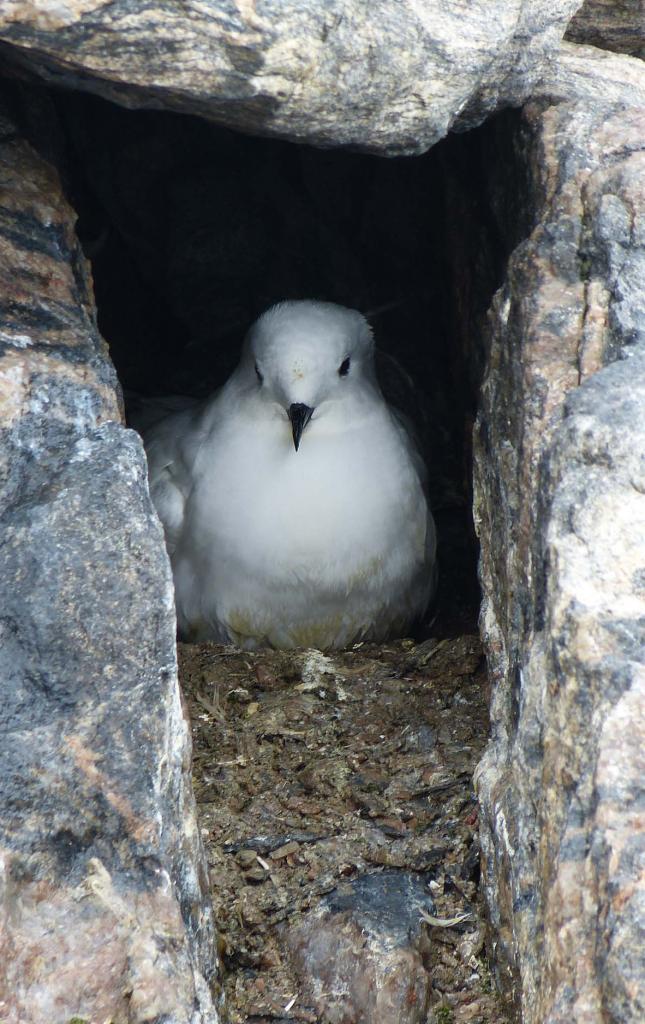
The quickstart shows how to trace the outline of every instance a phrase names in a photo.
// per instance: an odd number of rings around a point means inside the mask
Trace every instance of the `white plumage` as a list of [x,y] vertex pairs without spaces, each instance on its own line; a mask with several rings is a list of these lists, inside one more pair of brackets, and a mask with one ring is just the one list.
[[152,497],[163,524],[174,574],[179,631],[186,638],[231,642],[250,649],[261,646],[339,648],[363,639],[378,640],[401,634],[424,613],[432,593],[435,573],[435,529],[424,491],[424,466],[402,419],[385,403],[376,380],[371,330],[361,313],[325,302],[282,302],[262,315],[248,333],[239,365],[222,389],[199,406],[167,416],[145,434]]

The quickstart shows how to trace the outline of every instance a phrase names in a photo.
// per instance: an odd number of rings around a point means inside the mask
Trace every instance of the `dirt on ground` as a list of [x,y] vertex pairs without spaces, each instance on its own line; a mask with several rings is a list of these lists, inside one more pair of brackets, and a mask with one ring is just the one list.
[[406,640],[384,645],[361,644],[348,651],[326,656],[317,651],[249,653],[213,644],[179,645],[182,684],[193,727],[195,790],[206,848],[225,973],[222,981],[230,1024],[261,1024],[279,1021],[318,1024],[361,1019],[361,1011],[325,1010],[320,989],[291,955],[289,939],[306,917],[353,881],[378,873],[399,872],[428,894],[430,912],[419,911],[423,968],[429,977],[429,1004],[421,1016],[430,1024],[504,1024],[509,1021],[492,990],[484,946],[485,927],[478,892],[479,865],[478,822],[471,778],[487,737],[487,679],[478,636],[464,635],[456,639]]

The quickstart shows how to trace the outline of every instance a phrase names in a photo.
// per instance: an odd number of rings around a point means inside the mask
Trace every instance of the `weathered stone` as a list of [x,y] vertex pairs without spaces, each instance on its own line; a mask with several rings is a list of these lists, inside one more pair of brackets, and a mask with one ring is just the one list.
[[565,38],[572,42],[589,44],[600,48],[628,54],[645,59],[645,0],[585,0],[584,4],[574,16],[568,27]]
[[612,104],[628,109],[645,106],[645,80],[642,61],[628,56],[618,55],[589,46],[580,45],[564,41],[552,60],[546,65],[534,91],[534,98],[545,97],[552,101],[556,100],[567,102],[573,99],[585,99],[592,104],[601,102],[606,110]]
[[422,914],[433,914],[432,900],[421,876],[395,871],[384,871],[343,883],[300,923],[288,926],[285,935],[305,987],[310,993],[317,1010],[328,1024],[393,1024],[421,1024],[426,1021],[431,989],[429,976],[424,965],[430,942]]
[[276,135],[320,145],[351,145],[391,154],[422,152],[443,136],[458,119],[462,127],[477,124],[499,106],[521,104],[529,95],[544,66],[549,62],[580,0],[471,0],[448,4],[443,0],[377,0],[369,5],[355,0],[258,2],[204,2],[133,4],[128,0],[76,0],[54,5],[48,0],[10,0],[0,7],[0,35],[7,59],[58,85],[88,90],[128,106],[174,109],[197,114],[248,132]]
[[[525,1024],[635,1022],[645,1018],[645,843],[638,808],[642,800],[645,739],[645,308],[645,106],[630,86],[636,61],[603,54],[586,69],[582,100],[551,106],[541,101],[526,108],[522,132],[531,174],[526,215],[537,226],[512,255],[504,285],[493,301],[489,329],[490,352],[475,440],[476,520],[482,548],[483,629],[493,683],[492,741],[477,773],[482,812],[483,875],[502,981],[521,1006]],[[611,69],[610,80],[591,82],[590,67]],[[626,71],[621,96],[617,95],[621,63]],[[569,43],[573,64],[580,58]]]
[[121,425],[115,375],[96,329],[89,273],[74,234],[74,213],[62,197],[57,176],[3,119],[0,123],[0,276],[1,516],[0,775],[0,1018],[4,1024],[50,1024],[74,1018],[130,1024],[164,1020],[171,1024],[215,1024],[217,1019],[206,980],[214,974],[213,924],[189,778],[190,744],[177,686],[172,583],[158,523],[148,496],[144,455],[139,439]]

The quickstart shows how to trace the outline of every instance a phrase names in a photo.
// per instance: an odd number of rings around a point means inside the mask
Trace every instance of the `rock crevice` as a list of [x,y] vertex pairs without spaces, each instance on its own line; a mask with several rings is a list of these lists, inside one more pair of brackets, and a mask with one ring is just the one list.
[[[486,891],[499,979],[529,1024],[630,1024],[643,1019],[643,840],[637,805],[642,792],[644,603],[645,269],[645,82],[630,1],[588,0],[560,43],[579,0],[516,0],[512,3],[333,2],[134,4],[128,0],[71,0],[67,4],[5,2],[0,13],[0,45],[8,76],[98,95],[124,106],[189,113],[247,133],[394,156],[423,153],[452,129],[464,131],[505,107],[524,107],[505,124],[505,160],[490,146],[489,219],[515,249],[490,309],[485,345],[477,344],[482,281],[499,283],[498,266],[481,268],[496,245],[473,245],[450,232],[455,317],[442,313],[468,360],[471,387],[487,361],[475,437],[475,515],[481,543],[482,623],[492,685],[490,745],[478,771]],[[149,502],[141,443],[122,426],[117,380],[97,328],[90,277],[56,173],[3,114],[0,123],[0,310],[2,667],[0,837],[4,913],[0,952],[0,1018],[10,1024],[106,1018],[117,1024],[215,1024],[209,984],[215,977],[213,925],[188,773],[191,753],[177,688],[172,585],[159,524]],[[322,223],[341,192],[310,156],[299,172],[320,203],[309,217]],[[478,202],[444,167],[450,205],[467,219]],[[178,304],[204,264],[193,234],[187,274],[172,293]],[[162,241],[146,261],[175,286],[175,267],[161,264]],[[389,244],[398,226],[396,207],[379,244]],[[248,220],[271,216],[259,201]],[[491,239],[476,228],[467,240]]]

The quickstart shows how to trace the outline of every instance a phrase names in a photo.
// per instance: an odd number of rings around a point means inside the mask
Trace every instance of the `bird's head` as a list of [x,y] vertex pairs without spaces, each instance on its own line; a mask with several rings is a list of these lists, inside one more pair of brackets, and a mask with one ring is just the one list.
[[248,334],[239,373],[244,376],[245,385],[254,387],[260,400],[277,405],[290,420],[295,448],[299,447],[303,432],[312,417],[318,419],[351,407],[355,410],[362,397],[378,390],[375,376],[372,331],[364,316],[357,311],[329,303],[305,300],[283,302],[271,308],[258,319]]

